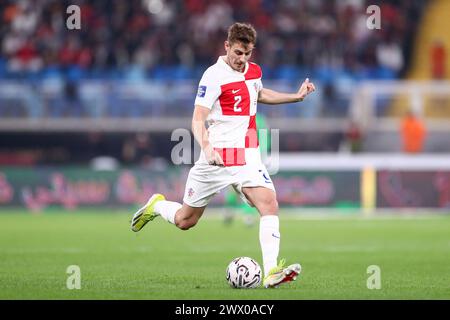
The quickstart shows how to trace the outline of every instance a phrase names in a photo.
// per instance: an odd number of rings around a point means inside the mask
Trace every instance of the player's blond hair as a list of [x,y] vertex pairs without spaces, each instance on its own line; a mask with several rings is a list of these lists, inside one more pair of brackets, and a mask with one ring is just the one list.
[[231,45],[236,42],[241,42],[245,46],[251,43],[254,45],[256,44],[257,34],[256,30],[252,25],[248,23],[243,23],[237,22],[229,27],[228,32],[228,36],[227,40]]

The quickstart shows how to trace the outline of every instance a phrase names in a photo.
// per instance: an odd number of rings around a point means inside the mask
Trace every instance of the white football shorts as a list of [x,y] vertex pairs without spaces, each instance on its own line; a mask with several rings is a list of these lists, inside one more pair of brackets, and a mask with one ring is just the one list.
[[213,197],[223,189],[231,185],[239,195],[243,201],[252,206],[253,206],[244,195],[242,191],[242,187],[264,187],[275,191],[274,186],[265,166],[261,162],[257,161],[256,163],[248,164],[241,166],[237,166],[221,167],[197,162],[191,169],[187,179],[183,201],[188,205],[192,207],[205,207]]

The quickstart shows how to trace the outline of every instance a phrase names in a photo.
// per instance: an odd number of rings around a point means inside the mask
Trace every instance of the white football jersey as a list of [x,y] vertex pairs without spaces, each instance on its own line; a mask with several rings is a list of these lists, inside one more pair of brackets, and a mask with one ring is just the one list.
[[[250,161],[254,161],[248,157],[256,157],[260,160],[259,154],[256,121],[257,104],[259,91],[263,88],[261,79],[262,75],[261,69],[256,63],[247,62],[243,73],[233,69],[224,61],[224,57],[219,57],[217,63],[208,68],[204,73],[200,81],[195,104],[212,109],[207,119],[209,140],[212,145],[220,154],[226,166],[235,166],[244,165]],[[205,162],[203,151],[200,156],[199,162]]]

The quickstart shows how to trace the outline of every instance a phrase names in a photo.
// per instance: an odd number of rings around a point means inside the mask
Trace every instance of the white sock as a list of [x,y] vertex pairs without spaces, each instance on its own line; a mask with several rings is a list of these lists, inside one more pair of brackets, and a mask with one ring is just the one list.
[[154,207],[154,211],[162,217],[162,218],[170,223],[175,224],[175,216],[176,212],[183,206],[179,203],[170,201],[167,201],[163,200],[165,201],[160,201],[156,203]]
[[280,241],[279,224],[279,220],[278,216],[274,215],[267,215],[260,218],[260,225],[259,236],[262,253],[264,274],[266,277],[271,268],[278,266],[277,265],[277,261],[279,252]]

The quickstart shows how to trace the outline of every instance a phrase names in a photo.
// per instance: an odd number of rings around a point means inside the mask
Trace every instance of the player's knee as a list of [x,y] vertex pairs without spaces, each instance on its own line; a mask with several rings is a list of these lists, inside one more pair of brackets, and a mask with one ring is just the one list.
[[183,230],[187,230],[191,227],[190,226],[187,221],[188,220],[178,220],[180,221],[175,221],[175,225],[180,229]]
[[188,230],[196,225],[197,221],[196,221],[193,219],[182,219],[184,220],[176,221],[176,225],[179,229],[184,230]]
[[276,214],[277,213],[279,208],[278,203],[278,202],[275,197],[271,198],[267,198],[264,202],[265,212],[272,214]]

